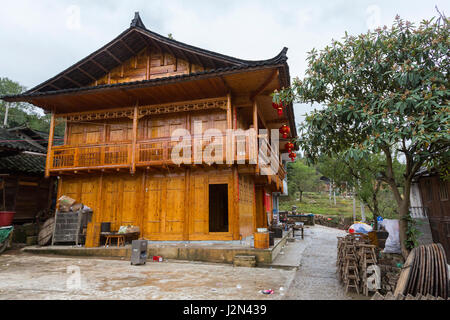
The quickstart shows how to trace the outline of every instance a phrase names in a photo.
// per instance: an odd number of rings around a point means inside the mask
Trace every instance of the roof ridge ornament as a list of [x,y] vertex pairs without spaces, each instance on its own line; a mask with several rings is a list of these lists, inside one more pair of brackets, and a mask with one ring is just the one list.
[[142,21],[140,17],[139,12],[135,12],[135,16],[133,20],[131,22],[130,27],[137,27],[144,28],[145,30],[145,26]]

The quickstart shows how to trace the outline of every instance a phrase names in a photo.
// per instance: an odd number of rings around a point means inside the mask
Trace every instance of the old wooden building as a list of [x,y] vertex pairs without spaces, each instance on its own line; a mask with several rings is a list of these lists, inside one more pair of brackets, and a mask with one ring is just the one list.
[[[415,176],[414,181],[420,191],[421,211],[424,216],[427,216],[429,221],[433,242],[442,244],[446,252],[448,262],[450,262],[450,200],[449,196],[450,186],[450,181],[442,178],[438,172],[434,171],[430,171],[423,169]],[[413,208],[416,212],[418,208]],[[413,209],[411,213],[415,213]]]
[[[93,223],[88,226],[95,239],[86,241],[95,245],[100,222],[110,222],[116,231],[121,225],[133,224],[140,227],[142,237],[149,240],[238,240],[252,235],[258,227],[266,227],[272,211],[271,193],[282,191],[286,176],[284,165],[287,159],[285,143],[296,137],[295,121],[292,105],[285,106],[281,115],[273,108],[270,93],[290,85],[290,78],[285,47],[275,58],[259,61],[248,61],[205,50],[165,37],[147,29],[137,13],[129,28],[109,43],[59,74],[21,95],[2,97],[7,101],[26,101],[52,113],[50,136],[57,121],[67,123],[63,146],[55,146],[49,143],[46,167],[47,176],[59,176],[58,194],[69,196],[91,207],[94,211]],[[213,145],[215,150],[211,155],[217,160],[217,149],[232,153],[232,161],[213,161],[204,157],[196,158],[198,151],[204,151]],[[171,137],[177,129],[184,129],[181,139],[186,147],[180,155],[185,161],[180,164],[171,157],[173,149],[178,142]],[[288,136],[281,138],[276,150],[270,143],[266,149],[261,143],[270,140],[270,129],[278,130],[283,127]],[[229,138],[227,130],[240,130],[245,140]],[[267,174],[260,159],[269,159],[275,170]],[[237,152],[239,143],[244,143],[244,152]],[[269,133],[250,134],[266,128]]]
[[44,174],[45,170],[46,150],[47,145],[45,133],[39,132],[25,126],[18,128],[12,128],[8,129],[0,128],[0,210],[15,211],[14,223],[18,224],[26,222],[34,222],[38,213],[44,210],[49,210],[56,195],[54,195],[54,186],[55,178],[45,179]]

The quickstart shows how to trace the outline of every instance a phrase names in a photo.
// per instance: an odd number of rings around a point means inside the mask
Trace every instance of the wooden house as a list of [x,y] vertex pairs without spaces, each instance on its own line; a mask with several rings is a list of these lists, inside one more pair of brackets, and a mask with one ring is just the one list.
[[[258,227],[266,227],[272,211],[271,193],[282,192],[286,174],[284,166],[287,158],[284,144],[297,136],[292,104],[285,106],[281,117],[273,107],[270,94],[291,84],[285,48],[272,59],[257,61],[244,60],[198,48],[160,35],[147,29],[137,12],[130,27],[106,45],[57,75],[23,94],[3,97],[5,101],[25,101],[40,107],[52,114],[50,141],[57,121],[66,122],[64,144],[60,146],[48,145],[46,176],[59,176],[58,194],[70,196],[94,209],[93,222],[87,230],[94,237],[86,242],[96,246],[100,222],[111,222],[111,228],[116,230],[122,225],[136,225],[140,227],[142,237],[149,240],[238,240],[252,235]],[[214,144],[214,148],[231,152],[234,160],[221,163],[204,157],[196,158],[196,154]],[[171,138],[176,129],[183,129],[185,145],[190,153],[184,151],[180,155],[186,162],[176,164],[171,157],[174,146],[179,143]],[[280,137],[279,146],[262,147],[272,130],[278,131],[283,126],[291,131],[286,138]],[[245,134],[244,141],[231,138],[224,133],[228,130],[239,130]],[[270,158],[276,169],[264,174],[261,159]],[[205,133],[213,128],[224,134],[213,139]],[[238,155],[239,143],[243,143],[245,152]],[[249,134],[266,128],[270,133]]]
[[447,260],[450,263],[450,200],[449,196],[450,192],[450,181],[442,179],[437,171],[423,169],[418,172],[414,178],[413,188],[418,188],[420,197],[415,205],[412,202],[411,214],[413,217],[419,215],[428,218],[433,242],[442,244],[446,252]]
[[[34,222],[38,213],[43,210],[49,210],[52,205],[52,199],[54,198],[55,178],[47,179],[44,177],[46,160],[47,142],[45,138],[46,134],[41,132],[36,131],[24,126],[25,127],[6,129],[0,127],[0,210],[3,210],[3,202],[7,211],[15,211],[14,222],[16,224],[27,222]],[[4,193],[5,199],[2,198]]]

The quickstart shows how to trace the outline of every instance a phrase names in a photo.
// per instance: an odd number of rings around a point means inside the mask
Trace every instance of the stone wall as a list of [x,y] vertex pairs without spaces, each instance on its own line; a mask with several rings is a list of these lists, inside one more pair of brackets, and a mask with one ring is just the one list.
[[404,261],[403,256],[399,254],[383,253],[382,250],[379,254],[379,256],[377,264],[380,268],[381,276],[381,286],[380,293],[385,294],[389,292],[393,293],[394,291],[402,269]]

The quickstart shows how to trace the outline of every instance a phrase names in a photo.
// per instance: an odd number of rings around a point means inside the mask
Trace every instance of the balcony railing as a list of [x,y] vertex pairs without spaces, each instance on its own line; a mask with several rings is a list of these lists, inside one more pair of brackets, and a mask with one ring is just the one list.
[[[182,164],[221,164],[233,163],[256,163],[256,156],[261,146],[257,147],[256,138],[249,135],[235,137],[230,144],[231,148],[227,148],[227,141],[231,138],[225,135],[219,136],[184,139],[182,144],[178,141],[173,141],[169,138],[162,138],[137,141],[135,149],[134,161],[136,167]],[[50,171],[70,171],[83,169],[122,168],[132,166],[133,144],[129,143],[120,143],[118,144],[102,144],[82,146],[59,146],[51,148]],[[269,163],[272,168],[276,169],[274,175],[278,175],[282,181],[286,174],[277,154],[271,148],[267,142],[267,154],[259,154],[264,163]],[[177,150],[172,150],[178,145]]]

